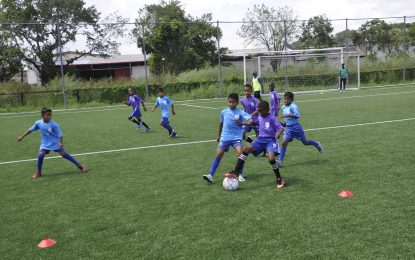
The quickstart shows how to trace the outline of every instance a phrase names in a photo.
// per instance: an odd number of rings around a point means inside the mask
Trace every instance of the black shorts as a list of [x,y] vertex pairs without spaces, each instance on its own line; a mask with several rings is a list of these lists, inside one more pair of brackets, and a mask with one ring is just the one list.
[[260,100],[261,100],[261,92],[259,91],[254,91],[254,97]]

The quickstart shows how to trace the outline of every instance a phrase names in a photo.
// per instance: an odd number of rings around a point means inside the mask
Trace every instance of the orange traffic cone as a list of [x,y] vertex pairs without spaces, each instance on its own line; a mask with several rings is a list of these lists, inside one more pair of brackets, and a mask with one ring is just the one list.
[[347,189],[345,189],[337,195],[340,197],[348,198],[353,196],[353,194]]
[[55,245],[56,245],[57,242],[54,240],[47,237],[43,239],[38,245],[39,248],[46,248],[51,247]]

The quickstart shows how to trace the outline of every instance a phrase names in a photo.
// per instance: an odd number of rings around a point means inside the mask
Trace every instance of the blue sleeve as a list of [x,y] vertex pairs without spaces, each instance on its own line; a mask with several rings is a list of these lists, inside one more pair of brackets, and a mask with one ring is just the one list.
[[220,119],[220,123],[223,123],[224,121],[224,115],[225,111],[223,110],[221,113]]
[[295,106],[290,106],[290,110],[291,114],[297,116],[295,117],[300,118],[300,113],[298,108],[295,104]]
[[258,81],[261,85],[263,83],[262,78],[261,76],[258,76]]
[[175,103],[168,97],[167,96],[168,103],[169,105],[173,105]]
[[250,119],[252,119],[252,116],[249,114],[243,111],[241,111],[241,121],[244,122]]
[[275,131],[278,132],[282,127],[283,129],[283,127],[279,121],[274,117],[273,118],[273,126]]
[[55,131],[54,131],[58,137],[62,137],[63,135],[61,128],[59,125],[60,124],[55,123],[54,126],[55,130],[54,128]]
[[158,99],[156,99],[155,105],[158,106],[160,105]]
[[32,127],[28,129],[31,133],[32,132],[39,130],[38,121],[36,121]]

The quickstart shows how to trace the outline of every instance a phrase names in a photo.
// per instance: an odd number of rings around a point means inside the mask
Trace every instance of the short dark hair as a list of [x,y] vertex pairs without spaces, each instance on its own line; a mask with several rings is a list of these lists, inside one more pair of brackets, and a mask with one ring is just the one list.
[[49,108],[44,107],[44,108],[41,109],[41,114],[42,116],[46,114],[47,113],[52,113],[52,110]]
[[160,87],[158,89],[158,93],[163,92],[164,94],[164,91],[165,93],[164,88]]
[[231,99],[237,100],[236,101],[238,104],[239,102],[239,95],[236,93],[230,93],[228,96],[228,100]]
[[288,97],[289,99],[294,100],[294,94],[291,92],[286,92],[284,95],[284,97]]
[[245,89],[247,87],[251,89],[252,92],[253,88],[251,84],[245,84],[244,87]]
[[258,105],[258,110],[269,110],[270,108],[270,106],[268,102],[264,100],[261,100]]
[[257,72],[253,72],[253,75],[257,75]]
[[275,84],[272,80],[270,83],[270,89],[274,90],[275,88]]

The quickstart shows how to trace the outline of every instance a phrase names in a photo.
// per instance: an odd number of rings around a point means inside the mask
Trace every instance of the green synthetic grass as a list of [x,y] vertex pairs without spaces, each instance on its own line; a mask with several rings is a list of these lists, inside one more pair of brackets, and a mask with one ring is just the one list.
[[[68,161],[61,159],[44,160],[44,177],[34,181],[30,179],[36,167],[36,161],[0,165],[0,255],[2,259],[138,259],[146,258],[225,259],[327,258],[392,259],[409,259],[415,257],[415,199],[414,188],[415,138],[415,120],[400,122],[311,131],[306,132],[307,136],[322,143],[326,152],[320,155],[314,148],[304,146],[298,141],[289,145],[284,166],[280,171],[290,185],[283,190],[275,190],[273,173],[266,159],[249,157],[245,170],[247,181],[235,192],[224,192],[221,184],[223,173],[233,168],[236,159],[233,151],[226,154],[218,171],[213,185],[205,185],[200,176],[208,172],[217,144],[213,142],[79,156],[76,158],[91,168],[90,173],[81,174]],[[108,110],[56,112],[53,117],[63,128],[66,151],[73,154],[128,148],[211,140],[215,140],[220,110],[226,103],[222,100],[185,103],[219,109],[206,109],[176,104],[177,115],[170,121],[181,137],[169,140],[165,130],[158,126],[160,111],[144,113],[144,120],[155,130],[148,134],[137,134],[134,125],[127,121],[129,108],[117,108]],[[393,120],[415,117],[415,86],[385,89],[371,89],[341,93],[307,94],[295,96],[302,114],[302,126],[307,129]],[[39,118],[36,114],[0,115],[0,162],[36,158],[40,134],[32,134],[20,145],[14,139]],[[36,246],[46,235],[58,241],[54,248],[39,250]],[[338,198],[337,194],[346,187],[355,194],[349,199]]]

